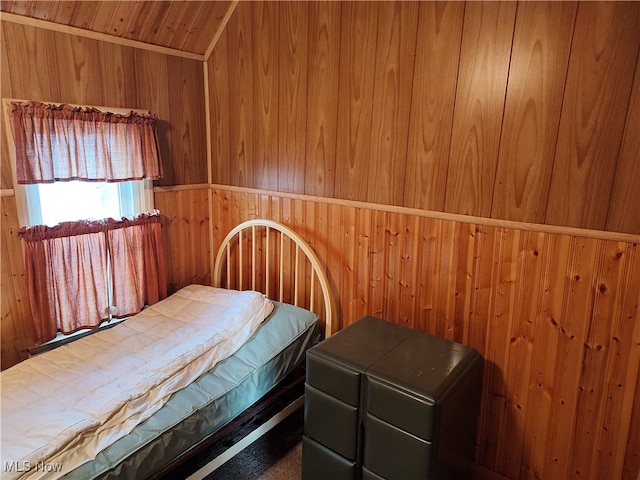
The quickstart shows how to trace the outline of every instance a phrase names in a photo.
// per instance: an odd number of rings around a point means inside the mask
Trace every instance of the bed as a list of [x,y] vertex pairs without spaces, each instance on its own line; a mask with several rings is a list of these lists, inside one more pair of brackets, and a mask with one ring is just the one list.
[[[190,285],[121,324],[30,359],[2,372],[2,478],[133,479],[161,477],[208,442],[304,363],[305,351],[332,332],[332,306],[330,288],[323,266],[309,245],[288,227],[269,220],[251,220],[238,225],[223,239],[213,264],[212,286]],[[63,377],[70,381],[63,388]]]

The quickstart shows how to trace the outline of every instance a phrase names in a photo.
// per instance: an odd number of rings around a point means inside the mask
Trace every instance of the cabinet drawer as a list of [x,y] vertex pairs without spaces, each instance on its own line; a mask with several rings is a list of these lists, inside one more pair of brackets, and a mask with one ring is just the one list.
[[356,461],[358,424],[358,408],[343,402],[307,384],[305,388],[304,419],[304,433],[308,436],[349,460]]
[[377,475],[369,470],[365,467],[363,467],[362,470],[362,480],[386,480],[378,475]]
[[329,479],[342,480],[352,480],[356,478],[356,462],[349,461],[305,435],[303,437],[302,478],[305,480],[325,480]]
[[426,399],[407,392],[372,376],[366,376],[366,411],[371,414],[407,432],[427,441],[433,441],[437,431],[437,425],[438,407]]
[[307,383],[320,390],[344,402],[354,406],[358,406],[360,399],[360,391],[361,373],[348,367],[331,361],[309,351],[307,355],[307,368],[306,366]]
[[365,418],[364,449],[363,467],[372,473],[389,480],[401,480],[423,478],[429,478],[435,450],[430,442],[425,441],[371,415],[367,414]]

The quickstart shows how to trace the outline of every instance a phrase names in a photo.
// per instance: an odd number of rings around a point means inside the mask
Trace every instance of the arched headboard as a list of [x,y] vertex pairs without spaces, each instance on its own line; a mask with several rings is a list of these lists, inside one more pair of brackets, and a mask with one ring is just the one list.
[[324,268],[314,251],[301,236],[288,227],[274,221],[265,219],[255,219],[241,223],[231,230],[224,239],[216,254],[212,281],[214,286],[242,290],[250,289],[260,291],[271,299],[305,308],[317,314],[324,323],[325,337],[331,336],[334,310],[329,281]]

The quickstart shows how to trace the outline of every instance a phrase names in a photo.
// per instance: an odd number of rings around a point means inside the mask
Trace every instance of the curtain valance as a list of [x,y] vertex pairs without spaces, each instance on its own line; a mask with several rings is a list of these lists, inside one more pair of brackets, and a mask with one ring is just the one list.
[[19,229],[18,236],[27,242],[32,242],[49,239],[66,237],[103,232],[144,224],[161,223],[161,217],[158,209],[152,212],[139,214],[132,218],[115,219],[111,218],[62,222],[54,226],[40,225],[29,227],[23,227]]
[[10,102],[10,120],[16,148],[16,175],[18,184],[45,183],[74,180],[99,181],[122,181],[148,179],[158,179],[162,177],[162,165],[160,161],[156,128],[157,116],[153,114],[130,113],[125,115],[101,111],[95,108],[78,107],[65,104],[61,105],[30,102]]

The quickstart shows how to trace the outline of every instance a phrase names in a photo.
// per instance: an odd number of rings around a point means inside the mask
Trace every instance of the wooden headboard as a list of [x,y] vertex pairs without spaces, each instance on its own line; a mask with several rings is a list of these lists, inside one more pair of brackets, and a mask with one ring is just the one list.
[[324,326],[325,337],[331,336],[334,311],[329,281],[324,268],[314,251],[303,238],[287,226],[265,219],[256,219],[241,223],[231,230],[224,239],[216,255],[212,281],[214,286],[240,290],[250,289],[260,291],[273,300],[305,308],[318,314]]

